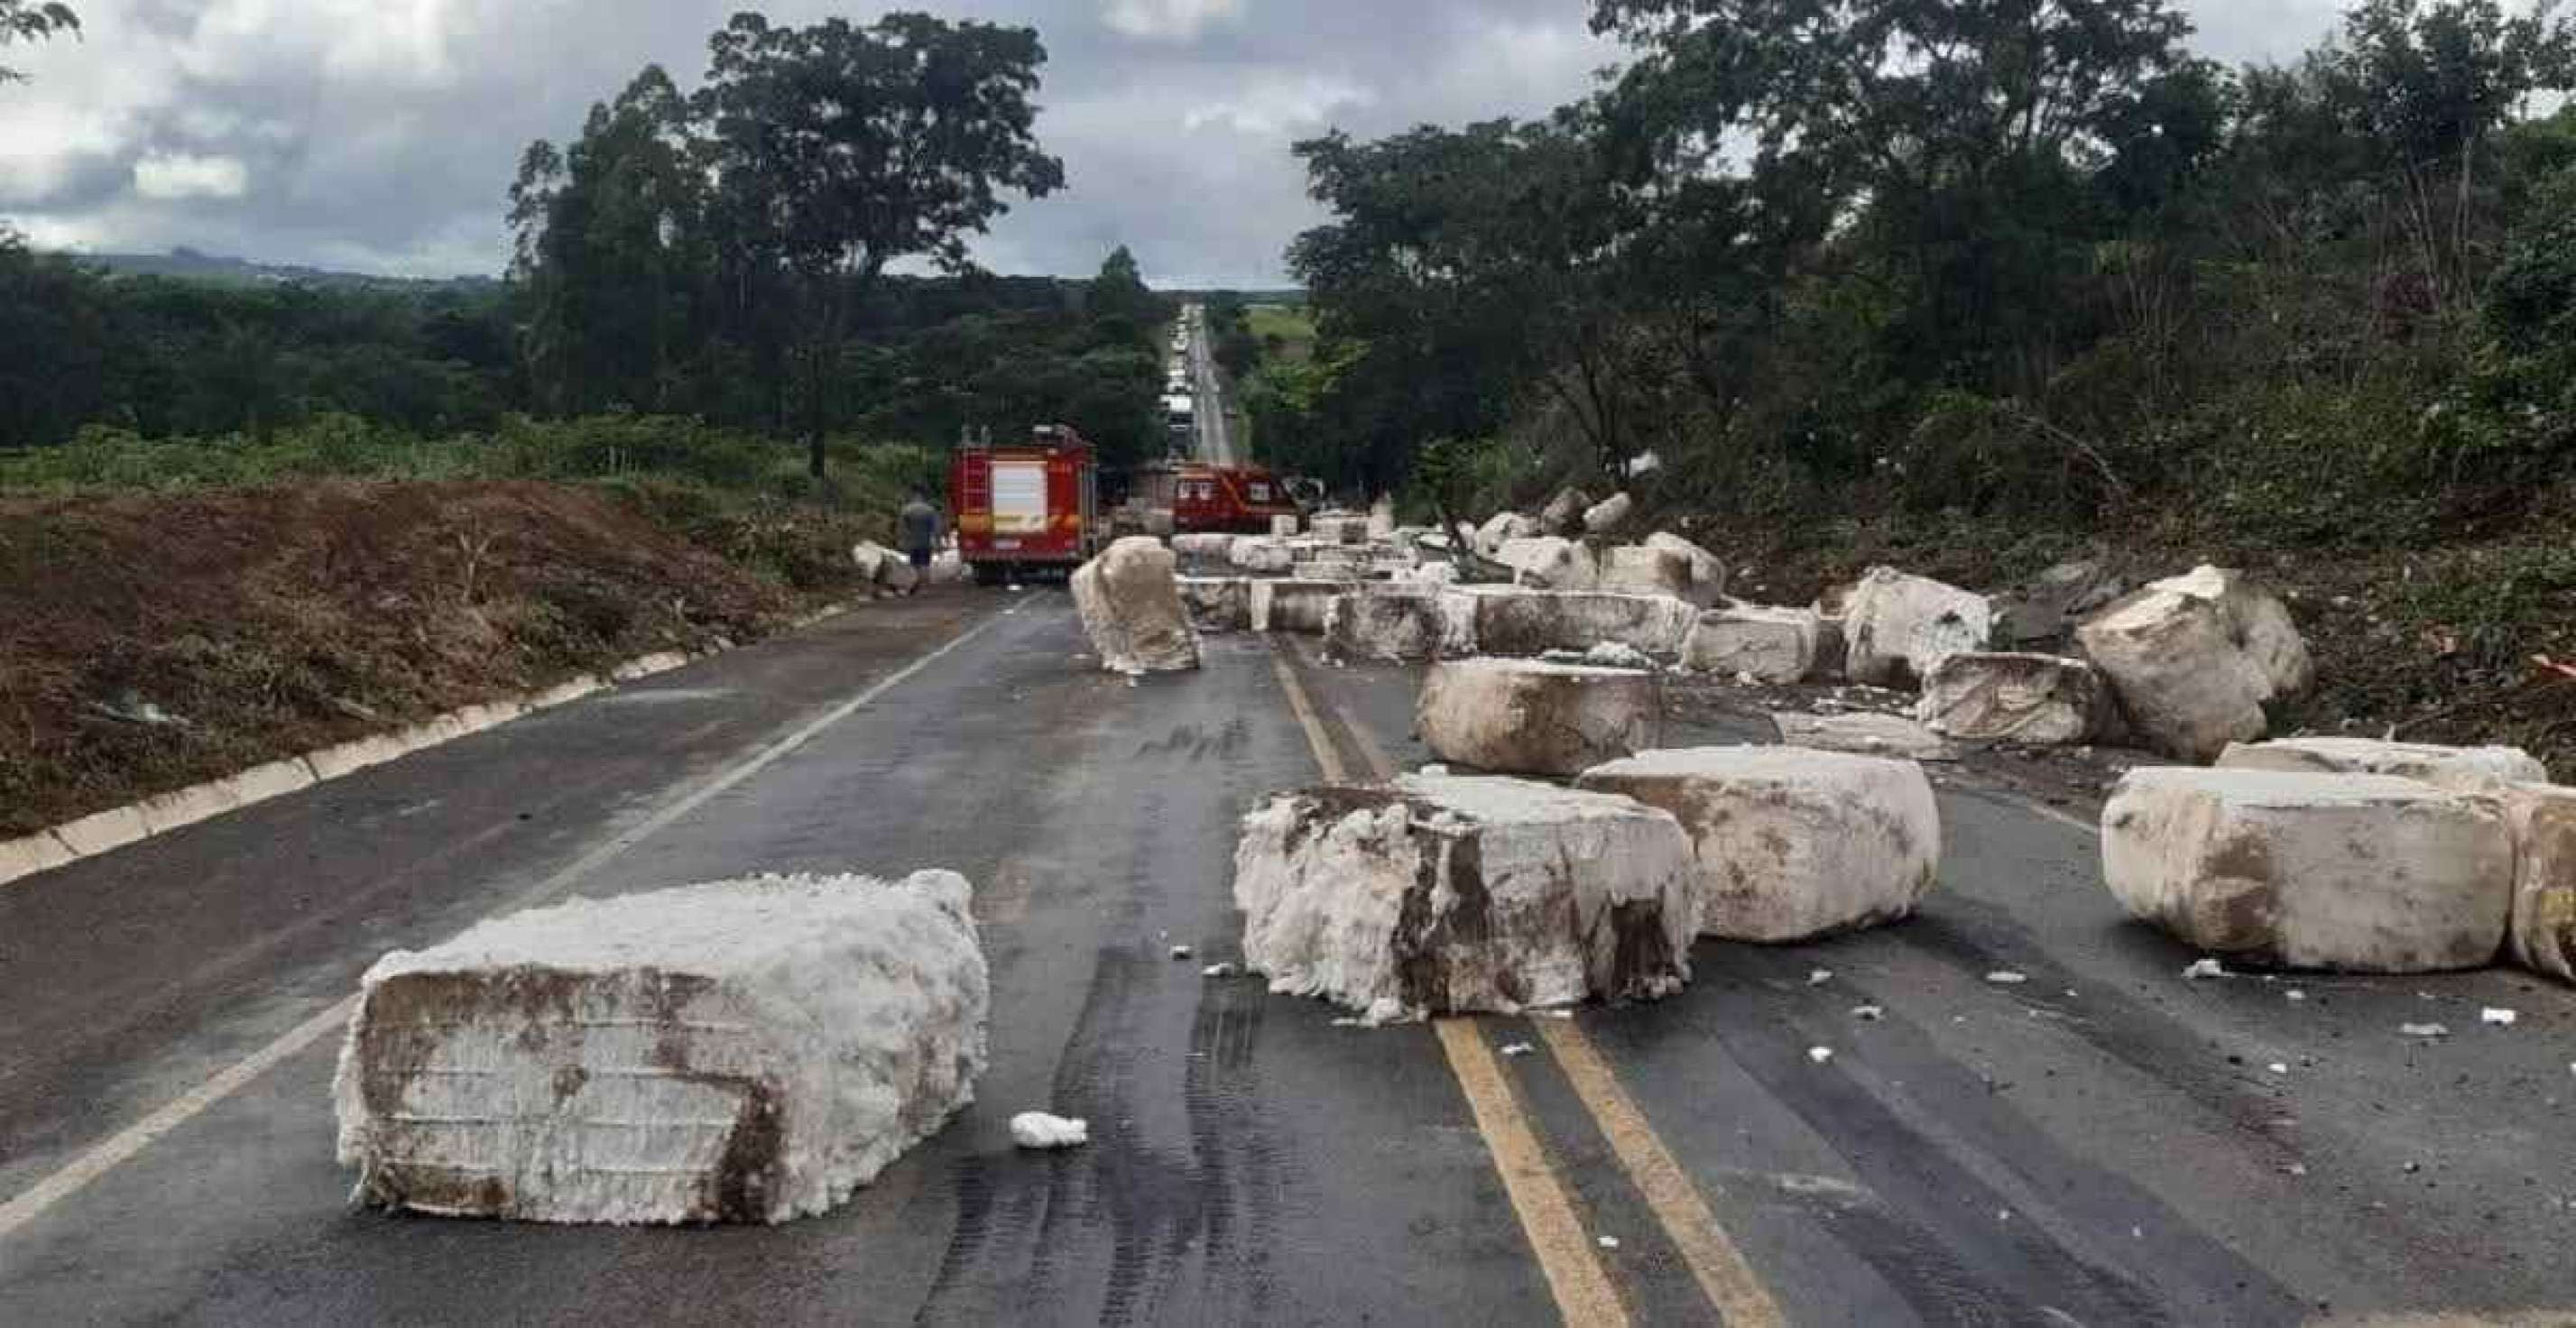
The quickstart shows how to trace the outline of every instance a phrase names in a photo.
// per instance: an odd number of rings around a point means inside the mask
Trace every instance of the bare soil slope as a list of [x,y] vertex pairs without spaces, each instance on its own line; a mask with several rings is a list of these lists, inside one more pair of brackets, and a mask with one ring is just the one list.
[[751,638],[787,619],[796,606],[790,591],[673,533],[609,490],[528,482],[336,484],[179,494],[0,498],[0,835],[11,835],[469,704],[538,688],[642,654]]

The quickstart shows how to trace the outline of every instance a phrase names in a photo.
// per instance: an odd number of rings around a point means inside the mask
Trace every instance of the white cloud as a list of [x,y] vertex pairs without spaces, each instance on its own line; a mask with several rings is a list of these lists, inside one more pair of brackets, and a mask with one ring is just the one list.
[[1194,41],[1202,31],[1220,19],[1236,19],[1243,13],[1243,0],[1106,0],[1101,18],[1113,30],[1128,36],[1151,40]]
[[144,198],[157,201],[214,200],[238,199],[248,191],[248,169],[240,159],[226,156],[197,156],[175,153],[154,153],[138,159],[131,170],[135,191]]
[[1325,127],[1336,117],[1371,105],[1379,99],[1373,91],[1347,79],[1327,74],[1274,74],[1252,78],[1215,100],[1191,107],[1182,114],[1182,127],[1192,131],[1219,125],[1254,136],[1277,136]]

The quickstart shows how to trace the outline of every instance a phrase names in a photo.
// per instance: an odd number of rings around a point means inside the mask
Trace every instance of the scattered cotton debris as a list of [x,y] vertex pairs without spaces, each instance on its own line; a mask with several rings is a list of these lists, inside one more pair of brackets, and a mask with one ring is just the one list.
[[2287,1063],[2273,1062],[2265,1066],[2268,1072],[2277,1075],[2286,1075],[2289,1071]]
[[1235,965],[1229,962],[1221,962],[1205,967],[1202,971],[1203,977],[1213,979],[1222,979],[1234,977],[1239,971]]
[[1884,1012],[1881,1006],[1874,1004],[1865,1004],[1853,1007],[1850,1013],[1854,1017],[1861,1020],[1874,1022],[1882,1019]]
[[2447,1036],[2449,1032],[2447,1026],[2439,1023],[2403,1023],[2398,1030],[2403,1037],[2434,1038]]
[[1835,1054],[1831,1048],[1823,1046],[1810,1047],[1808,1054],[1811,1062],[1820,1065],[1830,1062]]
[[2294,1177],[2303,1177],[2309,1174],[2304,1164],[2294,1162],[2285,1165],[2280,1169],[2284,1174]]
[[1088,1144],[1087,1122],[1081,1119],[1064,1118],[1041,1112],[1025,1112],[1012,1117],[1009,1126],[1014,1142],[1023,1149],[1042,1150],[1062,1149]]
[[1531,1044],[1524,1042],[1515,1042],[1507,1044],[1500,1048],[1500,1052],[1503,1056],[1516,1058],[1533,1054],[1534,1048]]
[[2299,989],[2290,989],[2284,993],[2285,999],[2292,1002],[2303,1002],[2306,998],[2306,993]]
[[1601,667],[1651,669],[1655,667],[1653,660],[1635,647],[1619,641],[1604,641],[1590,648],[1583,657],[1585,663]]
[[1607,1250],[1618,1250],[1622,1243],[1615,1237],[1605,1235],[1597,1238],[1597,1243],[1600,1248]]
[[1192,946],[1185,944],[1176,944],[1170,947],[1171,958],[1176,961],[1190,959],[1194,952]]
[[1808,985],[1813,986],[1822,985],[1832,979],[1833,975],[1832,970],[1821,968],[1811,969],[1807,979]]
[[2027,975],[2017,971],[2007,970],[1997,970],[1987,974],[1985,980],[1989,983],[1999,985],[2019,985],[2028,982]]
[[2230,975],[2217,958],[2204,957],[2195,961],[2182,972],[2182,977],[2187,980],[2195,980],[2226,977]]
[[2481,1010],[2481,1021],[2486,1024],[2501,1026],[2513,1026],[2519,1015],[2514,1009],[2499,1007],[2486,1007]]

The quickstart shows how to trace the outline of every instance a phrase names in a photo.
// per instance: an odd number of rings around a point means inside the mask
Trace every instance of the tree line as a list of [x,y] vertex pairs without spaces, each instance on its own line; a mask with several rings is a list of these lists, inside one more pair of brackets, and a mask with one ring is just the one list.
[[1430,464],[1443,483],[1500,485],[1545,460],[1561,471],[1617,476],[1650,451],[1670,483],[1720,509],[1791,513],[1864,503],[2092,521],[2191,506],[2261,521],[2294,538],[2375,538],[2527,490],[2576,448],[2576,112],[2531,113],[2576,83],[2576,38],[2546,7],[2516,14],[2497,0],[2361,0],[2331,39],[2293,62],[2226,69],[2191,51],[2189,23],[2162,0],[1594,0],[1592,23],[1635,53],[1597,94],[1537,120],[1422,128],[1369,142],[1332,132],[1295,147],[1330,221],[1299,236],[1289,254],[1322,329],[1309,362],[1265,369],[1254,394],[1263,449],[1350,486],[1395,487]]
[[[799,29],[745,12],[710,37],[708,71],[694,91],[652,66],[591,111],[573,140],[530,144],[505,199],[514,252],[505,284],[350,290],[301,285],[226,285],[109,275],[0,234],[0,447],[58,444],[93,426],[143,435],[257,433],[324,414],[345,414],[426,435],[491,429],[504,415],[677,417],[799,442],[818,477],[835,435],[943,445],[971,426],[1007,433],[1037,422],[1075,423],[1117,462],[1151,455],[1160,443],[1158,330],[1174,313],[1121,247],[1091,281],[997,277],[974,268],[967,245],[1017,198],[1041,198],[1063,185],[1063,166],[1039,148],[1034,97],[1046,53],[1033,30],[899,12],[865,25],[832,18]],[[71,29],[70,11],[0,0],[0,34],[40,37]]]

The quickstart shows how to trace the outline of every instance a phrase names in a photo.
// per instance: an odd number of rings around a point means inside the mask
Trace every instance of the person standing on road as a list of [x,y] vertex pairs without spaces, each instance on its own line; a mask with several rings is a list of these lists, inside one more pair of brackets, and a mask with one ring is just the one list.
[[915,581],[908,594],[917,595],[922,584],[927,581],[939,533],[940,519],[937,512],[917,490],[898,513],[898,541],[915,573]]

